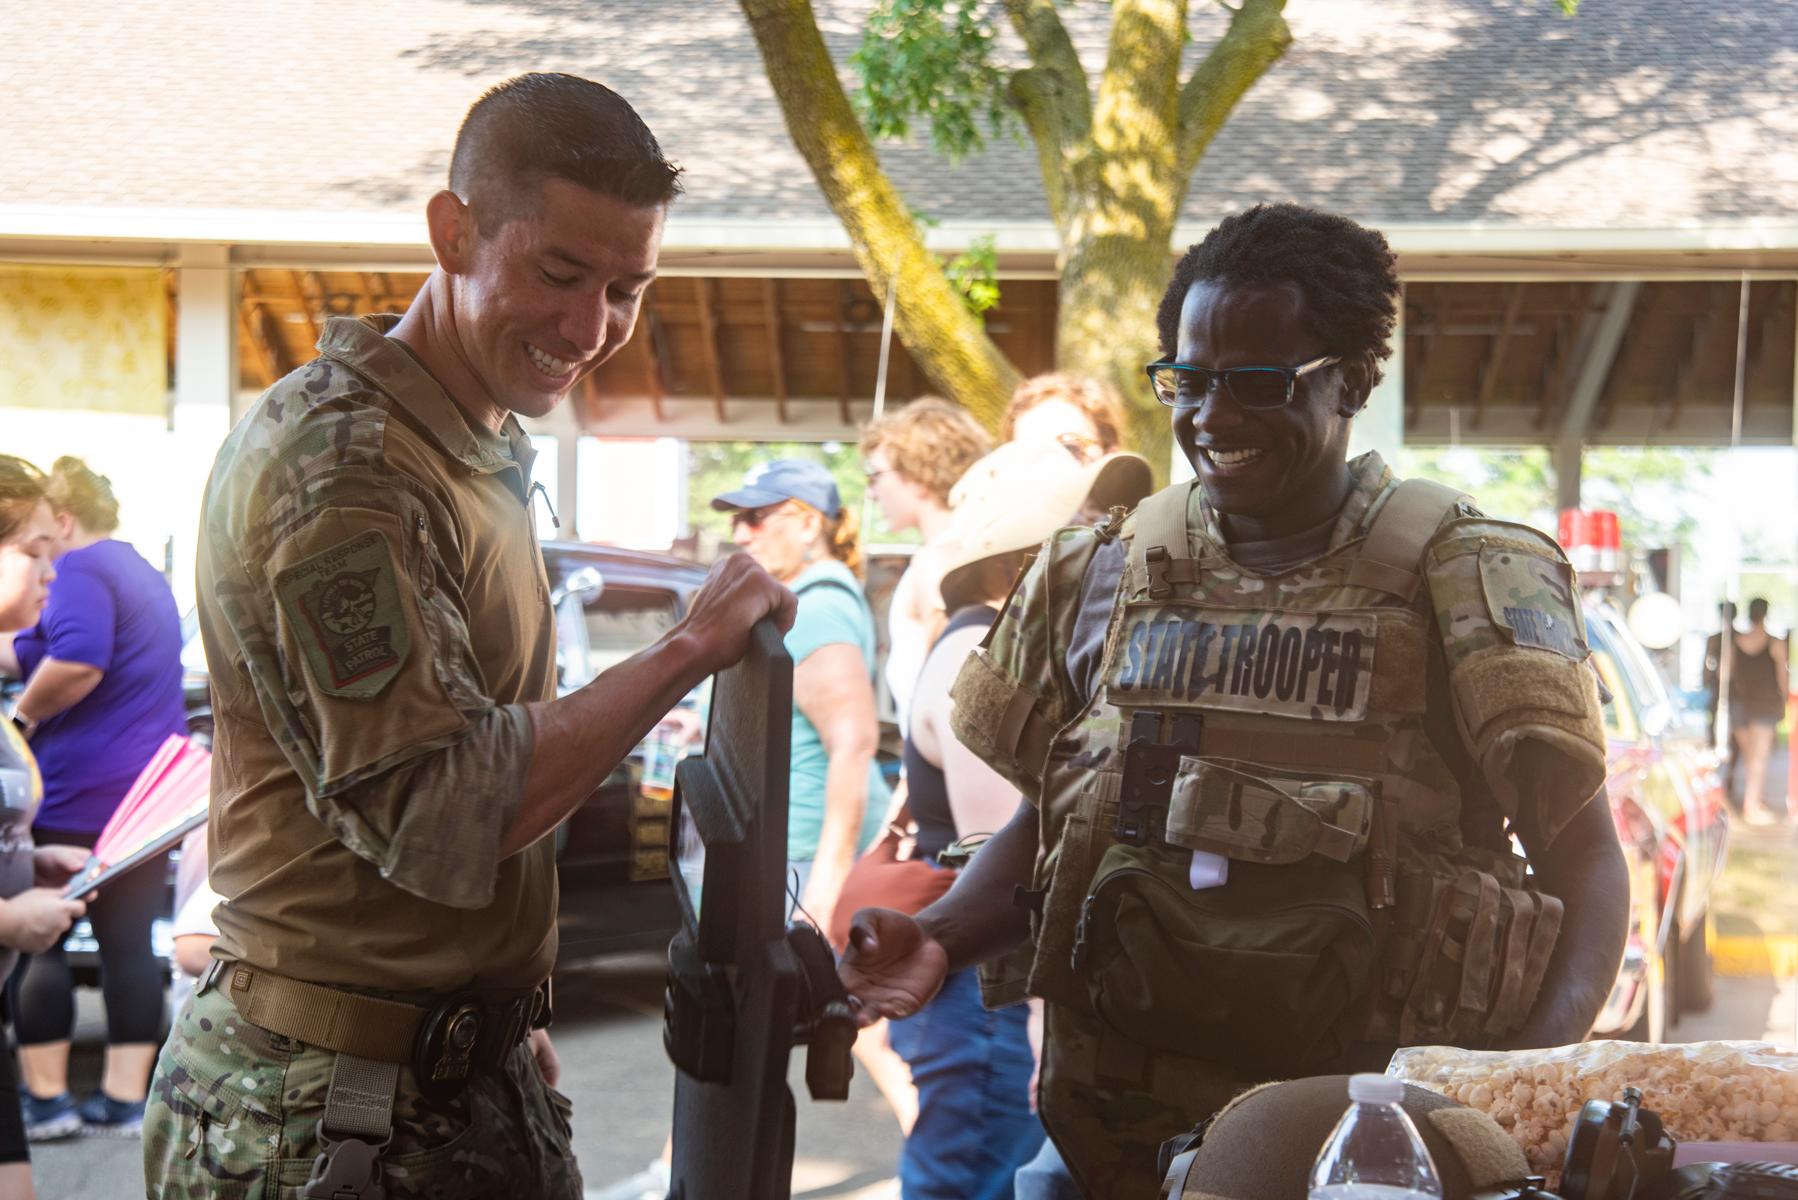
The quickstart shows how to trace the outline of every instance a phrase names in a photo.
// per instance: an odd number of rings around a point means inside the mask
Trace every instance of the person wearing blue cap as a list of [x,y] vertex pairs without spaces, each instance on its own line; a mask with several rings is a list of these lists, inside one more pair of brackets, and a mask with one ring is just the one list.
[[860,581],[862,567],[857,514],[843,505],[835,482],[821,463],[784,458],[752,468],[741,488],[714,498],[712,508],[730,513],[734,540],[763,568],[798,595],[798,613],[784,642],[795,664],[789,797],[788,859],[799,880],[796,892],[801,908],[826,929],[843,881],[856,856],[876,836],[887,807],[888,793],[874,760],[878,737],[874,684],[876,630]]

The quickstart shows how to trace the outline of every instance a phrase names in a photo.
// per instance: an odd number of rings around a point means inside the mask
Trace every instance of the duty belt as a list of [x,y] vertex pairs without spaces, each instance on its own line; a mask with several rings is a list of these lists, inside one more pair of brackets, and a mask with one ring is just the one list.
[[381,998],[288,978],[241,963],[214,960],[200,981],[197,995],[219,987],[245,1020],[278,1035],[334,1052],[324,1114],[316,1130],[322,1150],[300,1195],[305,1200],[387,1200],[382,1157],[393,1136],[393,1119],[402,1066],[412,1066],[417,1091],[438,1102],[456,1096],[474,1070],[496,1071],[534,1028],[547,1026],[551,1016],[549,981],[528,989],[462,992],[439,998],[434,1007]]
[[364,1059],[413,1066],[420,1089],[427,1094],[454,1094],[472,1072],[496,1070],[533,1029],[547,1027],[551,1017],[551,988],[548,980],[530,989],[467,991],[440,997],[430,1006],[386,999],[285,977],[244,963],[215,960],[200,980],[199,991],[215,988],[224,991],[245,1021],[306,1044]]

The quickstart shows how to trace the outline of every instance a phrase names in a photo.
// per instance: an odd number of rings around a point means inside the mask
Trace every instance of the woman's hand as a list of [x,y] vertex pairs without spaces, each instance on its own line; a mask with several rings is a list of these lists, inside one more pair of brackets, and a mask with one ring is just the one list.
[[535,1029],[529,1035],[530,1047],[538,1069],[545,1084],[552,1088],[557,1086],[560,1076],[560,1068],[559,1057],[553,1046],[547,1029]]
[[915,1014],[938,993],[947,975],[948,952],[909,915],[890,909],[871,908],[858,911],[851,924],[849,946],[839,966],[839,976],[857,1008],[858,1026],[868,1026],[882,1017],[901,1019]]
[[91,855],[87,848],[65,845],[46,845],[37,847],[34,852],[34,883],[41,887],[59,887],[65,884],[85,867]]
[[57,944],[76,919],[85,913],[85,905],[82,901],[65,900],[56,889],[35,888],[0,903],[0,943],[28,953],[43,953]]

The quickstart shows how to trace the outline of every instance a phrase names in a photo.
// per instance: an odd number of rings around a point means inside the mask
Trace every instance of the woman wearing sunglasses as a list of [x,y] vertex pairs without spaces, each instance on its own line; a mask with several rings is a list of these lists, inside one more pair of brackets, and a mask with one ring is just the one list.
[[741,488],[713,499],[713,509],[730,512],[734,539],[757,563],[798,595],[798,613],[784,643],[795,665],[789,792],[788,857],[800,906],[826,929],[842,882],[857,854],[871,842],[884,818],[889,794],[873,760],[879,739],[874,690],[875,624],[860,583],[861,554],[856,513],[843,507],[836,485],[822,464],[802,460],[778,460],[752,469]]

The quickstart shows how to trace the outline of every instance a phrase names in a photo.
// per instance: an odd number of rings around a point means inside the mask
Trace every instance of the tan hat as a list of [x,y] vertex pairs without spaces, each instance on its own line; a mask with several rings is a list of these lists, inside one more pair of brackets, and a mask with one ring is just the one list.
[[950,491],[952,515],[943,575],[993,556],[1036,547],[1090,503],[1096,508],[1135,507],[1154,487],[1148,461],[1131,453],[1115,453],[1083,465],[1059,443],[1050,439],[1007,442],[974,463]]

